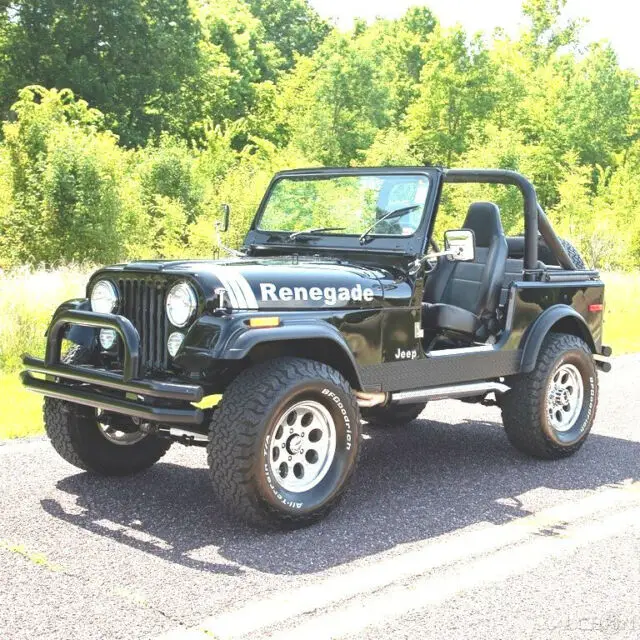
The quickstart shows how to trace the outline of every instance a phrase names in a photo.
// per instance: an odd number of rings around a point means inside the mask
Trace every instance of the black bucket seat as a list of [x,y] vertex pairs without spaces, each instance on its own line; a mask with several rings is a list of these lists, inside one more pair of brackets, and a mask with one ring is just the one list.
[[499,206],[490,202],[477,202],[470,205],[463,228],[473,230],[475,236],[476,252],[474,261],[466,262],[451,261],[442,257],[435,272],[428,278],[425,288],[423,307],[423,327],[430,330],[454,332],[485,340],[495,319],[508,256],[508,245],[501,222]]

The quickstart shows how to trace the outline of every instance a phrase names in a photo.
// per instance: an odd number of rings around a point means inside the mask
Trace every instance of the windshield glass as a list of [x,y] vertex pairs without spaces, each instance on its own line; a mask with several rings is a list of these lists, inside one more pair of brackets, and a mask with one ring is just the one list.
[[272,188],[258,224],[259,229],[267,231],[296,232],[310,230],[322,235],[322,228],[339,227],[344,229],[324,232],[333,235],[360,235],[386,216],[390,217],[380,222],[370,231],[369,235],[411,236],[416,230],[422,218],[429,187],[429,178],[424,175],[388,175],[324,176],[296,176],[280,178]]

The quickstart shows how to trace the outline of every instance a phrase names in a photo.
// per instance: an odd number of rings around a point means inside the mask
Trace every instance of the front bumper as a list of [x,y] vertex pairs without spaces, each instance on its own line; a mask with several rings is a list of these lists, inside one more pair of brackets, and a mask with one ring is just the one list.
[[[49,327],[45,360],[26,355],[22,358],[25,370],[20,374],[24,387],[47,396],[107,411],[118,413],[148,421],[182,425],[201,425],[204,418],[203,412],[190,404],[202,401],[204,394],[202,386],[157,380],[139,379],[139,363],[140,341],[138,332],[128,319],[118,315],[97,313],[75,309],[61,308],[55,315]],[[124,363],[122,375],[101,369],[84,365],[61,364],[61,343],[69,325],[93,328],[106,328],[115,330],[120,337],[124,346]]]

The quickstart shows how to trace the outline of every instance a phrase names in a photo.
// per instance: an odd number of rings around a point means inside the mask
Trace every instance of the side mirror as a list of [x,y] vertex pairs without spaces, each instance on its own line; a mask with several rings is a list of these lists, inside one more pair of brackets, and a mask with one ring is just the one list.
[[444,240],[445,252],[450,260],[459,261],[473,261],[475,258],[475,236],[473,231],[468,229],[454,230],[446,231]]
[[230,205],[226,203],[221,205],[222,215],[222,220],[217,223],[218,230],[222,232],[226,232],[229,227],[230,211]]

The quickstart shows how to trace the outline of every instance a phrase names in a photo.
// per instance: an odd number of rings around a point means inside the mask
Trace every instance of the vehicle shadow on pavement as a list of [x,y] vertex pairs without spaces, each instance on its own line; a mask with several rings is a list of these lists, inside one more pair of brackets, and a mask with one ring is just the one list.
[[[218,512],[202,454],[202,468],[161,462],[148,471],[133,478],[105,479],[82,473],[66,477],[56,485],[75,503],[72,509],[54,499],[42,500],[42,507],[50,515],[97,534],[195,570],[241,576],[245,567],[275,574],[309,574],[377,553],[405,543],[427,539],[480,522],[501,524],[530,514],[515,497],[534,489],[582,490],[639,478],[640,443],[594,434],[577,454],[565,460],[552,462],[532,460],[518,453],[509,444],[499,422],[464,421],[456,425],[420,419],[407,427],[366,430],[360,466],[351,487],[340,506],[325,520],[309,528],[290,532],[267,532],[254,530]],[[231,564],[198,558],[196,550],[212,546]],[[169,457],[185,458],[192,465],[195,457],[188,450]]]

